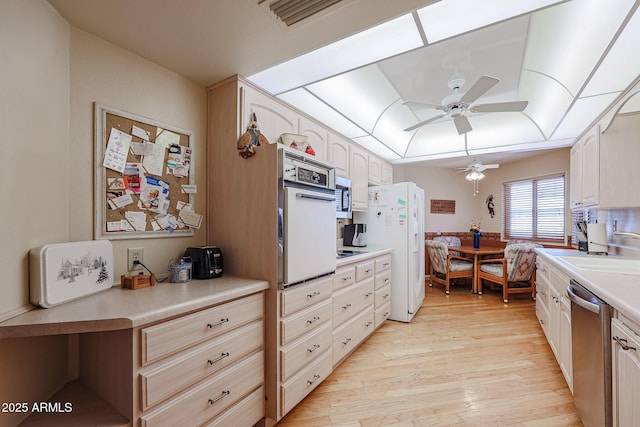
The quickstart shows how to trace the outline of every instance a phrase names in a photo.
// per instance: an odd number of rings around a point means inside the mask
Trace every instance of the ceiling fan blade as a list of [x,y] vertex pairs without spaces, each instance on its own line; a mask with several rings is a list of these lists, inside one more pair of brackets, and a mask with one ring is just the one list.
[[442,105],[429,103],[425,102],[412,100],[409,100],[402,103],[404,105],[410,106],[413,105],[430,108],[433,108],[443,110],[443,109]]
[[462,97],[460,101],[469,104],[476,100],[499,82],[499,80],[495,78],[488,76],[481,76]]
[[499,164],[489,164],[485,165],[481,164],[477,164],[475,168],[479,171],[483,171],[487,169],[498,168],[499,168]]
[[462,135],[472,130],[472,128],[467,118],[460,114],[458,114],[453,117],[454,124],[456,127],[458,134]]
[[404,129],[404,131],[412,131],[427,124],[443,117],[447,115],[445,114],[441,114],[421,122],[408,128]]
[[503,102],[499,103],[479,104],[471,107],[471,112],[520,112],[524,110],[528,105],[528,101],[518,101],[514,102]]

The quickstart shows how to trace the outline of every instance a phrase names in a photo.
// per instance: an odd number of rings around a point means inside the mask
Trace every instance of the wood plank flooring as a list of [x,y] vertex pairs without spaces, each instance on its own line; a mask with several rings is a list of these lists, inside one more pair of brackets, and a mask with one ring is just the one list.
[[446,297],[442,288],[426,286],[426,301],[411,323],[388,321],[343,363],[313,392],[276,425],[280,427],[298,426],[387,427],[462,426],[518,426],[537,427],[582,426],[570,392],[534,313],[535,302],[525,295],[513,295],[508,305],[502,303],[501,291],[485,291],[484,296],[476,296],[461,286],[452,287],[451,295]]

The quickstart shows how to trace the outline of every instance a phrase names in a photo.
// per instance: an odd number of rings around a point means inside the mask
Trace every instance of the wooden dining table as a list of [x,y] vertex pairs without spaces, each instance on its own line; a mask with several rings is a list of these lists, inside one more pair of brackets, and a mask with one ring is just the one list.
[[477,248],[472,247],[474,246],[450,246],[448,248],[450,252],[456,252],[467,255],[473,255],[473,269],[472,290],[473,294],[478,292],[478,285],[479,259],[482,257],[492,255],[504,255],[504,248],[492,246],[488,246]]

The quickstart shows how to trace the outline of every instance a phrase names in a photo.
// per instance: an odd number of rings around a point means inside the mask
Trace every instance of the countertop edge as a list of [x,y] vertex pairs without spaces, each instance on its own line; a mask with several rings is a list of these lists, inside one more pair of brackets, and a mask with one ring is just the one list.
[[337,249],[349,250],[353,250],[363,252],[359,254],[339,259],[337,259],[336,263],[336,267],[338,268],[344,265],[348,265],[357,262],[380,256],[388,253],[392,253],[394,249],[387,247],[343,247]]
[[133,291],[119,288],[114,288],[50,308],[38,308],[4,321],[0,323],[0,338],[14,338],[110,331],[134,328],[186,314],[205,308],[263,291],[269,288],[269,283],[263,280],[247,279],[229,276],[230,277],[184,283],[167,283]]

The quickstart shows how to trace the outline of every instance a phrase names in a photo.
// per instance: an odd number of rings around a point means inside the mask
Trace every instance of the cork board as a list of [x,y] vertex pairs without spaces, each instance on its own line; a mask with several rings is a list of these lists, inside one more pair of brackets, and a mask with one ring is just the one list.
[[455,214],[455,200],[445,200],[431,199],[431,203],[430,212],[432,214]]
[[193,228],[199,228],[202,216],[193,211],[196,191],[193,167],[193,133],[189,131],[95,103],[95,144],[94,239],[119,239],[193,236]]

